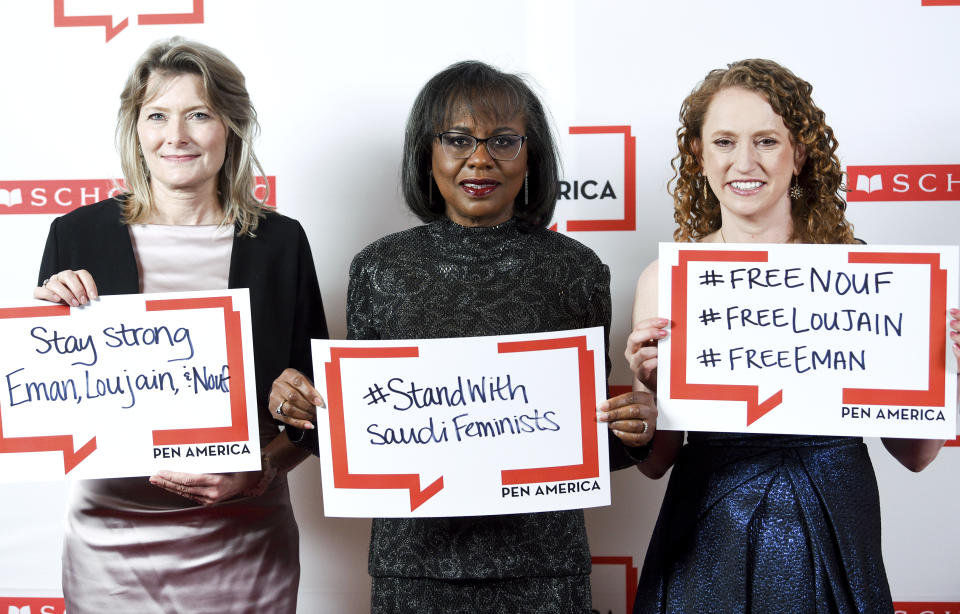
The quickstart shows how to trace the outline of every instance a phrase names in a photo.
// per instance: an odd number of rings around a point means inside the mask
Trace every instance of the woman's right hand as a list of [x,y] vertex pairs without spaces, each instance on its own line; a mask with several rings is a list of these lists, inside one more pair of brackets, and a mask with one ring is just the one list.
[[647,318],[637,322],[627,339],[626,348],[624,353],[634,377],[638,380],[650,391],[656,392],[656,383],[658,353],[657,344],[659,340],[667,337],[668,333],[665,329],[671,322],[666,318]]
[[273,383],[268,401],[268,406],[274,419],[291,426],[306,430],[314,429],[313,423],[316,419],[316,407],[326,408],[325,403],[322,397],[307,377],[295,369],[287,368]]
[[75,307],[87,304],[91,300],[96,300],[98,296],[97,286],[89,272],[81,268],[81,270],[64,270],[49,277],[42,285],[35,288],[33,294],[34,298],[57,303],[63,303]]

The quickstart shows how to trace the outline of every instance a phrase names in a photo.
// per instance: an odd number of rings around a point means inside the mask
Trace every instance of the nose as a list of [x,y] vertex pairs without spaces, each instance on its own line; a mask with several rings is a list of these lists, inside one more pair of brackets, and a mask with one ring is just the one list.
[[741,143],[736,149],[734,162],[735,168],[738,172],[745,172],[754,170],[757,160],[756,153],[752,145],[748,143]]
[[189,140],[188,134],[186,128],[185,120],[181,118],[174,118],[167,122],[165,133],[165,139],[168,144],[177,145],[183,144]]
[[480,142],[472,154],[467,160],[466,163],[469,168],[489,168],[494,164],[494,160],[487,150],[486,142]]

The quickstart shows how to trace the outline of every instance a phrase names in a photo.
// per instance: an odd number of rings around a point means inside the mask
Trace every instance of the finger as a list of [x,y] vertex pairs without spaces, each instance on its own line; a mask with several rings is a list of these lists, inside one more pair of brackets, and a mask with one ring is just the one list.
[[633,331],[638,331],[644,329],[664,329],[670,325],[670,320],[666,318],[661,318],[658,317],[654,318],[646,318],[636,322],[633,327]]
[[85,269],[76,271],[77,278],[82,285],[85,293],[91,300],[95,300],[99,298],[97,286],[91,274]]
[[[80,304],[86,304],[90,301],[86,289],[77,271],[65,270],[57,274],[51,279],[64,286]],[[92,278],[89,279],[92,283]]]
[[290,384],[290,386],[297,390],[303,398],[308,400],[312,405],[324,408],[326,407],[323,397],[314,387],[309,379],[304,375],[295,369],[289,368],[285,370],[280,379]]
[[646,433],[633,433],[620,430],[613,430],[612,432],[626,445],[633,447],[639,447],[649,444],[653,437],[654,429],[652,425],[647,429]]
[[308,378],[294,369],[288,368],[274,381],[268,401],[273,418],[286,424],[305,429],[313,429],[313,422],[316,418],[315,403],[318,399],[323,407],[323,400],[314,388]]
[[55,303],[67,303],[61,297],[50,289],[44,286],[38,286],[34,288],[33,294],[33,298],[47,301]]
[[53,295],[55,299],[47,298],[45,300],[53,300],[53,302],[61,302],[76,307],[80,306],[80,299],[72,291],[68,286],[55,275],[48,279],[44,285],[43,288]]
[[313,404],[308,400],[295,388],[284,382],[275,383],[271,392],[269,404],[273,409],[272,414],[274,418],[282,422],[302,428],[312,428],[311,422],[315,419],[316,410]]

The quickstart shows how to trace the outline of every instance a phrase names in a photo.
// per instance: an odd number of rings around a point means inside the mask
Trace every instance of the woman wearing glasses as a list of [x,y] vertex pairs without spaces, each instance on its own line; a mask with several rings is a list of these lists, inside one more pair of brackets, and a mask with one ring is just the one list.
[[[382,238],[358,253],[351,266],[347,311],[350,339],[411,339],[527,333],[610,325],[609,270],[590,249],[563,235],[546,230],[557,200],[558,160],[543,106],[522,79],[475,61],[454,64],[431,79],[419,93],[407,122],[402,173],[403,194],[410,209],[427,224]],[[582,510],[461,518],[373,519],[369,559],[373,612],[504,612],[590,613],[590,559]],[[313,419],[312,388],[301,394],[286,386],[280,392],[293,400],[285,412],[301,419]]]

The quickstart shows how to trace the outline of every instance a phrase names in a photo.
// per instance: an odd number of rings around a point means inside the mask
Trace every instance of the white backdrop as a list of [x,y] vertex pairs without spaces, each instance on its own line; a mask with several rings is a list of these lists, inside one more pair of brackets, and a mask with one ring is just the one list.
[[[420,85],[440,69],[461,59],[478,59],[531,76],[553,115],[563,149],[568,199],[560,200],[557,228],[592,247],[612,269],[614,385],[629,385],[630,375],[621,357],[636,277],[656,253],[657,242],[672,238],[672,206],[666,190],[681,100],[708,70],[745,57],[770,57],[814,84],[814,96],[839,138],[841,162],[856,174],[881,175],[883,190],[851,192],[849,214],[858,235],[873,244],[953,244],[960,224],[960,160],[953,143],[960,132],[958,62],[960,6],[924,6],[921,0],[768,2],[752,0],[650,2],[494,0],[479,5],[430,0],[413,3],[357,1],[352,3],[236,0],[0,0],[0,72],[4,93],[0,100],[0,255],[4,264],[0,299],[29,298],[49,222],[70,206],[97,200],[92,187],[68,182],[120,176],[113,138],[119,92],[133,62],[151,41],[178,33],[222,49],[245,73],[264,130],[256,148],[268,174],[276,177],[277,208],[301,221],[310,237],[332,336],[343,338],[347,267],[354,254],[377,237],[418,223],[403,207],[398,188],[403,124]],[[883,505],[884,551],[893,594],[904,610],[943,613],[960,609],[960,533],[956,532],[960,447],[947,448],[923,474],[911,475],[871,440]],[[367,544],[370,521],[323,518],[317,460],[309,460],[292,474],[292,492],[301,532],[301,612],[368,612]],[[56,597],[59,593],[59,552],[66,490],[63,484],[0,486],[0,606],[28,602],[4,597]],[[613,475],[614,506],[586,512],[593,555],[595,609],[603,614],[624,612],[656,517],[665,484],[630,470]],[[146,24],[143,14],[168,14]]]

